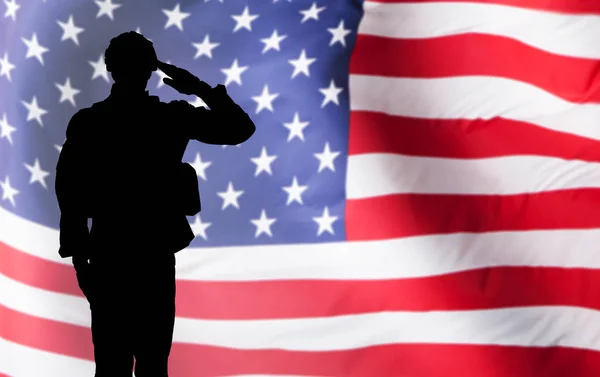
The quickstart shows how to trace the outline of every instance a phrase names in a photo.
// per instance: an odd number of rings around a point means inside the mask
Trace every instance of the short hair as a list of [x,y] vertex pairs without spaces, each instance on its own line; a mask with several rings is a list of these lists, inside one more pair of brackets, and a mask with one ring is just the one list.
[[120,68],[133,66],[141,69],[146,68],[152,71],[157,70],[157,56],[152,42],[140,34],[134,31],[127,31],[111,39],[108,48],[105,50],[104,59],[107,71],[112,73]]

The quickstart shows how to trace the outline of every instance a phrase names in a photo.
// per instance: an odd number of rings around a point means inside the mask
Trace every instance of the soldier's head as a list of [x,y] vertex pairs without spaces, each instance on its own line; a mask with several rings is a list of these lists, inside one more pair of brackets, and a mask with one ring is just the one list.
[[105,52],[104,57],[107,71],[111,73],[113,80],[120,85],[125,86],[133,90],[145,90],[147,83],[150,78],[153,71],[157,70],[157,56],[152,43],[142,35],[134,31],[129,31],[112,38],[108,47]]

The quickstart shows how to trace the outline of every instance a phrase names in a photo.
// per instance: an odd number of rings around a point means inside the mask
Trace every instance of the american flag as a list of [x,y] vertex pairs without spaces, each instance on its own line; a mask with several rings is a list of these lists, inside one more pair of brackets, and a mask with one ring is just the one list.
[[[0,375],[15,377],[92,376],[94,371],[89,306],[77,285],[71,260],[58,257],[58,208],[54,192],[54,170],[69,118],[78,110],[107,97],[112,81],[105,69],[102,55],[111,37],[136,29],[154,42],[159,58],[187,69],[212,85],[222,83],[258,126],[253,138],[237,148],[190,143],[185,157],[197,170],[203,204],[201,215],[189,219],[197,237],[189,248],[177,254],[177,314],[170,365],[171,377],[248,376],[409,377],[596,377],[600,368],[600,143],[600,1],[576,0],[381,1],[337,0],[160,0],[4,0],[0,26]],[[166,102],[183,97],[161,82],[162,72],[156,72],[147,88]],[[201,100],[182,96],[198,107]]]

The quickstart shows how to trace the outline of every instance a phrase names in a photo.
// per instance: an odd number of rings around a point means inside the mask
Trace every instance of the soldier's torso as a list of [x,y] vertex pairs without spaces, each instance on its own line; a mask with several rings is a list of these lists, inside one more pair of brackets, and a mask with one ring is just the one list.
[[173,175],[184,154],[188,141],[180,131],[181,125],[177,123],[176,114],[171,113],[168,105],[151,98],[141,104],[125,106],[106,100],[96,104],[91,108],[88,116],[91,120],[88,139],[89,172],[93,188],[93,219],[92,232],[104,238],[108,235],[113,238],[123,239],[137,233],[136,240],[143,234],[157,241],[159,233],[170,237],[177,237],[177,232],[182,232],[182,236],[189,236],[189,226],[185,217],[176,211],[173,201],[177,194]]

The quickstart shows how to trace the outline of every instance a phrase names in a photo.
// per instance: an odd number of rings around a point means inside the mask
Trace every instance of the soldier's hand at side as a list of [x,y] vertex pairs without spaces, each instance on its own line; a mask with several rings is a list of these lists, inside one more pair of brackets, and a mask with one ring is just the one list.
[[91,302],[91,287],[92,283],[90,274],[91,272],[90,264],[88,262],[88,257],[83,255],[74,255],[73,258],[73,264],[75,268],[77,281],[80,288],[88,300],[88,302]]
[[177,66],[159,61],[158,64],[158,68],[168,76],[163,79],[163,82],[183,94],[189,95],[196,94],[202,90],[210,89],[210,86],[185,69],[178,67]]
[[77,254],[72,257],[72,261],[73,265],[76,270],[80,270],[84,269],[89,266],[89,257],[85,255],[83,255]]

